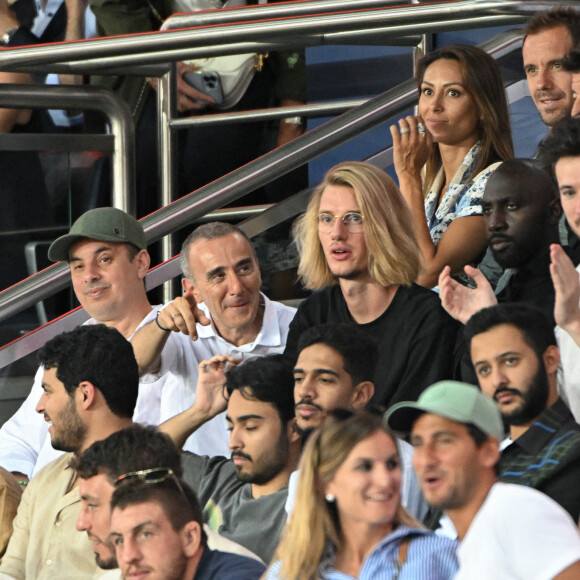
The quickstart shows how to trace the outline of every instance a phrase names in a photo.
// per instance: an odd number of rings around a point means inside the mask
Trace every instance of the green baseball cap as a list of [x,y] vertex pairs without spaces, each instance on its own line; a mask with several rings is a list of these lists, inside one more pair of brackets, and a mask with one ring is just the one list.
[[490,398],[486,396],[475,386],[460,382],[447,380],[439,382],[427,388],[420,396],[417,402],[401,402],[394,405],[385,413],[384,424],[393,431],[409,434],[416,419],[425,412],[441,416],[463,424],[472,424],[479,428],[483,433],[494,436],[500,440],[504,438],[504,428],[500,412],[495,402]]
[[135,218],[117,208],[105,207],[90,210],[78,218],[71,227],[69,233],[58,238],[49,246],[48,257],[53,261],[68,261],[70,246],[81,238],[88,238],[93,240],[120,243],[130,243],[141,250],[147,248],[147,240],[142,226]]

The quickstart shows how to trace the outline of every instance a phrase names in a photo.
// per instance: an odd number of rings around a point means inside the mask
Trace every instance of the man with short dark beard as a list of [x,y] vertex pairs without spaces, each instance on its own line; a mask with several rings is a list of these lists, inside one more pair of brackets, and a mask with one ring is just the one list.
[[216,374],[214,380],[198,382],[196,402],[190,409],[161,425],[160,429],[170,434],[174,441],[181,441],[205,422],[225,410],[228,427],[231,458],[200,456],[186,451],[183,455],[183,478],[195,491],[205,512],[204,518],[212,530],[250,550],[265,562],[270,562],[286,520],[285,506],[290,475],[297,467],[301,446],[300,437],[296,429],[294,407],[292,363],[282,355],[271,355],[251,359],[233,368],[224,376],[225,365],[240,362],[232,357],[218,355],[200,365],[200,376]]
[[80,507],[78,480],[70,464],[75,454],[80,454],[94,442],[103,439],[131,424],[139,389],[138,367],[131,345],[118,330],[99,324],[82,326],[53,338],[39,351],[39,359],[44,368],[42,384],[43,393],[38,402],[36,409],[50,425],[49,432],[53,447],[67,453],[50,463],[33,478],[24,491],[14,523],[14,531],[0,566],[0,578],[22,580],[75,579],[84,580],[97,574],[98,570],[91,545],[86,535],[77,533],[75,526]]
[[558,396],[556,374],[560,358],[552,324],[539,310],[527,305],[506,303],[481,310],[470,319],[465,327],[465,336],[470,347],[471,357],[482,392],[497,402],[504,421],[509,425],[509,437],[500,445],[501,457],[498,465],[500,481],[525,485],[544,492],[568,511],[577,523],[580,513],[580,428],[564,401]]

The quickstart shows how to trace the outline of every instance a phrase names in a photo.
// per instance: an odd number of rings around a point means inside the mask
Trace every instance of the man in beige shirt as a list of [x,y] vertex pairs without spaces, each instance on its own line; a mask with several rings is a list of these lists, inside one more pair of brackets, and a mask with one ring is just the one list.
[[53,447],[68,452],[48,465],[32,479],[24,493],[14,523],[14,531],[0,568],[0,579],[34,580],[90,578],[98,570],[91,545],[86,535],[78,532],[75,527],[80,507],[80,501],[76,475],[69,465],[75,454],[81,453],[96,441],[101,440],[131,424],[137,396],[139,382],[138,369],[131,345],[117,330],[101,325],[88,325],[55,337],[44,346],[38,355],[45,369],[42,383],[43,393],[35,409],[50,423],[49,431]]

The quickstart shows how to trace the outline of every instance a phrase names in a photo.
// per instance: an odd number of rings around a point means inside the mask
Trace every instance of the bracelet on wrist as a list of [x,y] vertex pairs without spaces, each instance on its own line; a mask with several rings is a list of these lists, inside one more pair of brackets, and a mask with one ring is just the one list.
[[167,332],[171,332],[171,329],[166,328],[161,325],[158,320],[161,311],[158,311],[156,316],[155,321],[158,327],[163,331]]
[[28,485],[28,481],[22,480],[18,480],[17,482],[19,486],[26,487]]

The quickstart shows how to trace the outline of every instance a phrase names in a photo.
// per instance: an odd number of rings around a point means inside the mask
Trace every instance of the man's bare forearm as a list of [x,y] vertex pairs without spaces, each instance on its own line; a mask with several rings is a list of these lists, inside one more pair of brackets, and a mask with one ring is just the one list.
[[198,382],[195,389],[196,399],[193,405],[185,411],[164,422],[159,428],[170,436],[179,448],[183,447],[187,438],[197,430],[203,424],[225,411],[227,403],[224,393],[226,380],[225,375],[226,369],[239,363],[242,359],[224,355],[215,355],[210,359],[199,362],[198,371]]
[[159,426],[159,430],[169,435],[179,449],[183,447],[189,436],[193,434],[196,430],[213,417],[213,416],[196,408],[195,405],[185,411],[167,420]]
[[139,372],[141,375],[159,368],[160,364],[160,357],[163,349],[171,333],[171,332],[162,330],[154,320],[141,328],[135,335],[131,341],[139,368]]

